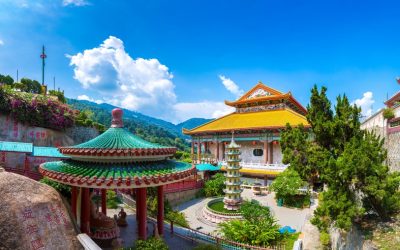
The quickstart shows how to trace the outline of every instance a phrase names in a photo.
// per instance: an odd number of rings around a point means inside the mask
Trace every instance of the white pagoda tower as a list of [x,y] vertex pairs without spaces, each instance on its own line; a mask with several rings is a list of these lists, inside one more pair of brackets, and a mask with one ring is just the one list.
[[239,158],[240,154],[240,146],[235,143],[232,133],[232,139],[230,143],[227,148],[227,158],[226,175],[226,179],[225,183],[226,187],[224,190],[225,196],[223,200],[224,204],[224,208],[230,210],[238,210],[242,201],[241,194],[242,190],[240,186],[241,185],[240,176],[239,170],[241,169],[240,164],[241,159]]

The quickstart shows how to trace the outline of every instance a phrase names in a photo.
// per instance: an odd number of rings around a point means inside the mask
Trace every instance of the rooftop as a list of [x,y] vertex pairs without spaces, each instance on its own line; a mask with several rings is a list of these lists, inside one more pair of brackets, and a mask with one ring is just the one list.
[[303,116],[289,109],[283,109],[279,110],[271,110],[259,112],[239,113],[232,113],[217,119],[204,124],[191,130],[183,129],[184,134],[193,134],[211,132],[220,132],[224,131],[228,132],[234,130],[256,130],[260,129],[283,128],[285,127],[287,123],[291,124],[292,126],[296,126],[302,123],[305,127],[309,126],[307,119]]

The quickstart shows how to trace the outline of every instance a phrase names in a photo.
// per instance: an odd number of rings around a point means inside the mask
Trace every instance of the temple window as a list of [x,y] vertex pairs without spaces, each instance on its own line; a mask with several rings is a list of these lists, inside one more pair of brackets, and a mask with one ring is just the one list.
[[256,156],[262,156],[263,154],[263,149],[254,149],[253,151],[253,155]]

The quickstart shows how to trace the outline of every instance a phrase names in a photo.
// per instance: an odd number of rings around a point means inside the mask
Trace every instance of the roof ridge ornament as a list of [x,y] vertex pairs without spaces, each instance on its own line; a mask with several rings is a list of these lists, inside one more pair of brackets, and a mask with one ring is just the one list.
[[119,108],[116,108],[112,110],[112,117],[111,128],[120,128],[124,127],[122,118],[123,116],[123,110]]

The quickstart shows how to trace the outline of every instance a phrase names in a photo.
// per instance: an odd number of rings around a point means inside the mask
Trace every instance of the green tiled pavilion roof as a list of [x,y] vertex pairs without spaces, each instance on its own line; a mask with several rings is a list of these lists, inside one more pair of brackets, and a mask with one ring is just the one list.
[[145,149],[149,149],[168,148],[157,144],[146,141],[135,135],[130,132],[124,128],[115,128],[111,127],[106,131],[102,134],[95,138],[84,143],[70,147],[71,148],[106,149],[133,149],[138,148]]
[[191,164],[166,160],[154,162],[149,162],[118,164],[95,163],[70,160],[53,162],[46,162],[40,166],[40,172],[44,175],[59,182],[62,182],[70,185],[83,186],[119,186],[124,187],[131,186],[149,186],[157,184],[160,182],[170,182],[185,178],[193,173],[194,168]]
[[13,142],[4,141],[0,141],[0,151],[13,152],[18,152],[31,153],[33,149],[33,144],[31,143]]

